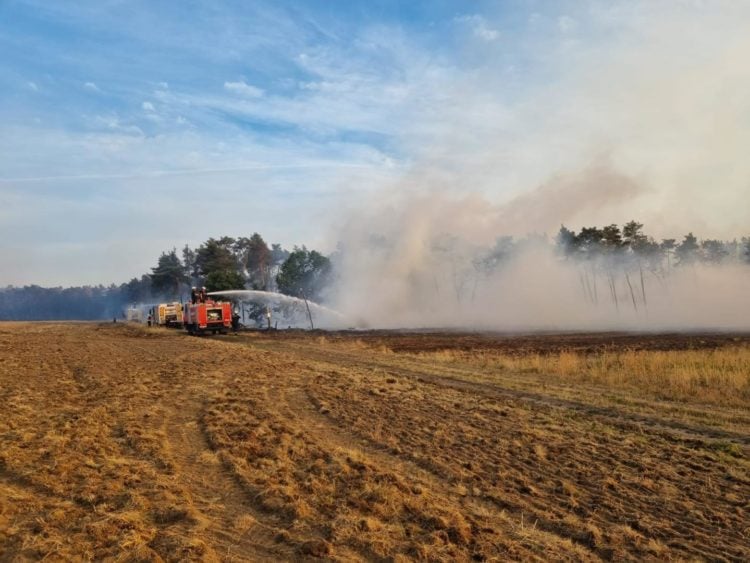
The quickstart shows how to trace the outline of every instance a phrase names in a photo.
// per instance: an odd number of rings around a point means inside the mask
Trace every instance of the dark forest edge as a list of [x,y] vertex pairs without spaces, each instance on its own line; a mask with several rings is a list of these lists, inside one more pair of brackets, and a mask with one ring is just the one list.
[[[297,297],[303,295],[310,299],[324,301],[325,290],[334,282],[338,251],[328,256],[302,246],[287,250],[276,244],[269,246],[258,232],[249,237],[232,237],[210,238],[194,250],[186,245],[178,252],[176,248],[163,252],[151,272],[119,285],[45,288],[35,285],[0,288],[0,320],[91,320],[122,319],[125,308],[136,303],[156,303],[162,301],[185,300],[192,286],[205,286],[209,292],[242,288],[279,292]],[[552,242],[545,236],[534,235],[521,239],[498,237],[494,246],[485,250],[476,267],[491,270],[498,268],[531,242],[553,246],[559,259],[590,261],[613,260],[635,260],[648,269],[680,268],[699,263],[718,265],[733,263],[750,264],[750,237],[729,241],[710,239],[699,240],[691,231],[679,242],[675,239],[656,240],[644,233],[642,224],[632,221],[622,226],[584,227],[578,233],[563,226]],[[395,246],[399,241],[384,241]],[[384,240],[374,237],[381,246]]]

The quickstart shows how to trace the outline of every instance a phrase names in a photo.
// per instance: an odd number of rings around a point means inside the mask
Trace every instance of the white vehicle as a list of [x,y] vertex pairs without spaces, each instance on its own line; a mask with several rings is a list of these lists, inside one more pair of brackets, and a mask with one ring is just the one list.
[[135,322],[142,323],[144,319],[144,314],[142,309],[135,307],[129,307],[126,311],[126,320],[129,322]]

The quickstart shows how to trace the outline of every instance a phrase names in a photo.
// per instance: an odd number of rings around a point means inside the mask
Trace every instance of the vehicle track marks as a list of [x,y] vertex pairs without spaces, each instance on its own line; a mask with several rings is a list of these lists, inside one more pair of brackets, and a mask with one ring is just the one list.
[[[167,415],[167,449],[174,463],[176,478],[188,492],[193,505],[201,516],[201,524],[212,538],[214,550],[227,561],[276,561],[289,558],[293,553],[275,541],[281,523],[258,509],[253,501],[224,467],[216,453],[212,451],[201,426],[201,404],[196,398],[189,398],[171,406]],[[243,519],[248,522],[243,526]]]
[[423,383],[442,386],[472,393],[480,392],[482,395],[518,399],[542,408],[559,408],[581,413],[585,416],[598,418],[611,425],[641,432],[648,432],[670,439],[684,441],[697,440],[702,441],[731,440],[742,445],[750,456],[750,434],[694,425],[662,417],[645,415],[613,405],[601,406],[586,402],[570,400],[543,393],[504,386],[502,381],[495,383],[474,381],[466,378],[475,376],[476,371],[467,369],[455,370],[449,375],[439,373],[441,369],[431,365],[430,370],[420,369],[418,365],[408,367],[371,359],[363,360],[362,355],[354,355],[348,352],[328,349],[324,350],[310,346],[295,345],[291,350],[305,357],[337,365],[349,365],[356,364],[361,367],[401,375]]

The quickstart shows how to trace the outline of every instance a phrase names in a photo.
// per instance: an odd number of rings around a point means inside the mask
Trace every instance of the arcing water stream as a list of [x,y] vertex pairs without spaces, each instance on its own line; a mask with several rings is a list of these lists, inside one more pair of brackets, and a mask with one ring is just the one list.
[[[228,290],[224,291],[209,292],[209,296],[222,297],[248,302],[260,302],[268,305],[275,304],[292,305],[300,311],[305,311],[305,300],[291,296],[275,292],[256,290]],[[339,312],[309,300],[306,301],[316,325],[320,325],[327,328],[342,327],[346,325],[346,318]]]

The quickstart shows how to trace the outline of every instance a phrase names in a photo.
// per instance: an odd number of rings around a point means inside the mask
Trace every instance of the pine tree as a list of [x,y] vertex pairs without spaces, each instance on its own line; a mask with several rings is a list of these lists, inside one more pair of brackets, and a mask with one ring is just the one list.
[[170,252],[162,253],[155,268],[152,268],[151,280],[152,284],[152,289],[155,294],[161,294],[169,298],[175,299],[179,296],[181,285],[187,282],[183,266],[177,254],[176,249],[173,248]]

